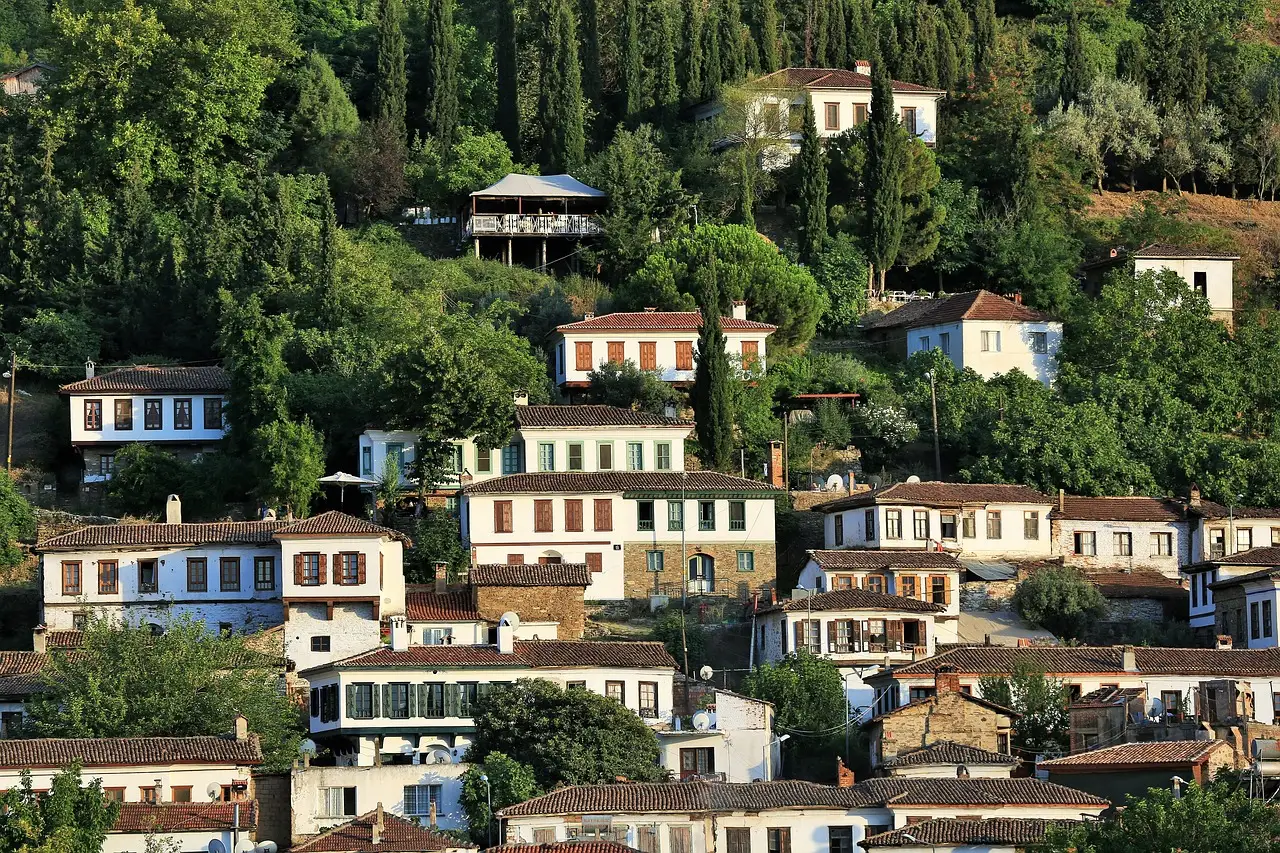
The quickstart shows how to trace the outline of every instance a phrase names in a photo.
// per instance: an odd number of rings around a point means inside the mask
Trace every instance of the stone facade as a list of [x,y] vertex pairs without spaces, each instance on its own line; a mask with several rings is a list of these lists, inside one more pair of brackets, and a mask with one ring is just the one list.
[[509,587],[483,586],[474,588],[474,596],[477,610],[485,620],[497,623],[505,612],[514,611],[524,620],[539,622],[544,621],[559,622],[558,638],[562,640],[582,639],[585,632],[585,607],[582,587]]
[[[752,593],[776,582],[776,542],[746,542],[733,544],[701,545],[689,543],[683,548],[684,556],[690,559],[699,554],[710,556],[714,561],[714,594],[745,600],[749,599]],[[655,592],[655,580],[663,594],[677,594],[688,578],[687,561],[682,559],[682,548],[679,542],[650,544],[644,543],[628,543],[624,545],[624,589],[627,598],[646,598]],[[750,571],[739,571],[737,553],[741,551],[754,552],[754,568]],[[651,572],[648,568],[649,551],[663,551],[663,571]]]
[[1147,598],[1129,598],[1121,599],[1113,598],[1106,601],[1106,612],[1102,621],[1125,623],[1137,621],[1161,622],[1166,618],[1164,601]]
[[259,811],[254,840],[260,842],[270,840],[283,847],[291,840],[292,822],[290,776],[287,772],[274,774],[254,774],[252,778],[252,788],[253,798],[257,800]]
[[1006,753],[1010,750],[1010,736],[1013,720],[1010,715],[1001,713],[990,705],[973,699],[959,690],[958,677],[953,673],[938,672],[935,684],[936,694],[925,701],[906,705],[873,721],[871,735],[873,765],[880,767],[900,753],[942,741],[950,741],[990,751]]

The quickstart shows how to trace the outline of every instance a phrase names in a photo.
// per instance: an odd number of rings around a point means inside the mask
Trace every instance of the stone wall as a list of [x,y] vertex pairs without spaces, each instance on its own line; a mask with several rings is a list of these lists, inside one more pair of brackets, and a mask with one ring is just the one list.
[[259,812],[258,822],[254,840],[260,842],[268,840],[273,841],[283,850],[291,846],[292,825],[290,776],[287,772],[273,774],[255,774],[252,779],[254,796],[258,802]]
[[968,701],[956,693],[944,692],[932,701],[900,709],[882,722],[883,733],[880,739],[881,762],[891,759],[900,752],[947,740],[992,751],[1002,751],[996,735],[1009,733],[1008,718],[984,706]]
[[1106,600],[1106,613],[1103,621],[1120,622],[1143,621],[1161,622],[1165,617],[1165,607],[1163,601],[1145,598],[1137,598],[1117,599],[1112,598]]
[[[774,582],[776,577],[776,544],[772,542],[748,542],[729,544],[686,546],[684,557],[692,558],[696,554],[710,555],[714,561],[714,593],[747,600],[752,592]],[[646,598],[654,592],[655,580],[665,590],[678,590],[687,579],[688,571],[679,543],[661,543],[655,546],[642,543],[629,543],[624,545],[624,591],[627,598]],[[754,569],[750,571],[738,571],[737,551],[754,551]],[[663,571],[656,573],[649,571],[647,553],[653,550],[663,550]]]
[[979,610],[994,611],[1004,609],[1010,606],[1012,597],[1018,581],[974,581],[961,584],[960,604],[962,612]]
[[506,611],[515,611],[525,621],[559,621],[558,638],[562,640],[577,640],[583,637],[585,630],[585,615],[584,592],[582,587],[474,587],[477,609],[485,620],[497,623]]

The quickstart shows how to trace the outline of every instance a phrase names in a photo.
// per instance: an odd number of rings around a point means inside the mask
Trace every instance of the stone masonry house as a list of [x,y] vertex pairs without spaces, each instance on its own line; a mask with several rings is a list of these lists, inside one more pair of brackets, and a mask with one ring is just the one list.
[[1097,689],[1071,703],[1069,710],[1070,751],[1074,753],[1097,748],[1101,744],[1111,744],[1123,739],[1123,734],[1131,722],[1141,722],[1146,719],[1148,706],[1146,687],[1132,687],[1122,688],[1109,686]]
[[[1189,581],[1190,595],[1190,625],[1206,643],[1216,636],[1229,635],[1233,640],[1240,640],[1242,645],[1251,632],[1243,587],[1232,583],[1241,580],[1250,586],[1259,601],[1267,596],[1258,592],[1266,582],[1268,572],[1280,565],[1280,546],[1266,546],[1247,550],[1243,552],[1191,564],[1183,569]],[[1218,598],[1224,594],[1231,600],[1228,605],[1219,607]],[[1259,627],[1259,640],[1261,635],[1262,615],[1260,611],[1254,621]]]
[[1179,568],[1190,562],[1192,533],[1195,523],[1185,503],[1175,500],[1144,497],[1081,497],[1059,493],[1057,505],[1050,514],[1054,556],[1061,556],[1064,564],[1090,570],[1123,570],[1152,569],[1172,578],[1179,578]]
[[921,747],[900,752],[884,764],[883,768],[889,776],[907,777],[970,778],[1009,778],[1020,762],[1015,756],[952,741],[942,740]]

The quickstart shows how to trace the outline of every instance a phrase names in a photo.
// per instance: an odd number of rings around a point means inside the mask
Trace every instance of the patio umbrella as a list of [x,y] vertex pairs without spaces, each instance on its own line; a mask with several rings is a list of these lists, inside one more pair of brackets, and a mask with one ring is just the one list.
[[377,485],[376,481],[349,474],[339,471],[334,474],[319,478],[317,482],[328,485],[338,485],[340,488],[340,506],[344,504],[345,496],[345,488],[348,486],[368,486]]

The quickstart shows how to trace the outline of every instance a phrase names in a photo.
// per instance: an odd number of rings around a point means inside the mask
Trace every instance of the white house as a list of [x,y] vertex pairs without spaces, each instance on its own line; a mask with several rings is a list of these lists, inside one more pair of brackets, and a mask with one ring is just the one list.
[[476,564],[572,562],[590,565],[595,578],[586,595],[588,601],[647,597],[652,594],[716,594],[745,598],[774,579],[776,548],[774,518],[776,490],[768,484],[710,471],[618,471],[515,474],[472,484],[463,489],[461,532]]
[[659,741],[660,765],[672,772],[672,778],[681,780],[706,779],[734,782],[768,781],[776,777],[781,764],[781,743],[774,735],[775,708],[771,702],[752,698],[678,675],[675,680],[676,700],[671,724],[654,728]]
[[1033,778],[998,779],[877,778],[841,788],[797,781],[740,784],[719,782],[629,783],[565,787],[499,811],[507,843],[547,843],[572,839],[613,841],[656,853],[713,853],[717,851],[770,851],[798,853],[851,853],[866,837],[938,817],[1078,818],[1083,814],[1097,816],[1109,805],[1103,798]]
[[[641,312],[614,313],[597,316],[589,313],[583,320],[558,326],[552,339],[555,360],[554,371],[555,383],[564,390],[586,388],[589,383],[589,374],[602,365],[630,360],[644,370],[656,371],[663,380],[675,383],[692,383],[695,375],[695,354],[702,319],[699,311],[680,312],[647,309]],[[745,367],[764,371],[766,364],[766,340],[777,326],[746,319],[746,302],[734,302],[732,315],[721,317],[728,355]]]
[[225,432],[224,399],[231,385],[225,371],[219,367],[140,366],[124,368],[95,377],[91,362],[85,379],[62,386],[59,392],[70,399],[71,444],[83,457],[85,483],[98,483],[109,479],[114,469],[116,452],[124,445],[135,443],[157,444],[177,454],[192,455],[215,451]]
[[1230,635],[1236,648],[1260,649],[1280,646],[1276,620],[1280,601],[1280,549],[1256,549],[1270,552],[1276,565],[1214,582],[1209,587],[1213,596],[1214,633],[1219,636]]
[[1018,558],[1047,558],[1053,553],[1048,516],[1054,505],[1052,499],[1028,487],[1015,485],[932,482],[905,482],[860,493],[813,507],[824,514],[824,540],[826,549],[947,550],[965,557]]
[[1022,304],[1020,293],[1011,300],[982,289],[932,299],[914,301],[864,322],[863,327],[871,338],[893,343],[891,349],[905,356],[936,349],[949,358],[959,370],[971,369],[987,379],[1015,370],[1049,385],[1057,375],[1057,355],[1062,339],[1062,323]]
[[1168,499],[1144,497],[1080,497],[1060,493],[1056,507],[1050,514],[1053,536],[1053,555],[1062,557],[1065,564],[1088,569],[1153,569],[1170,578],[1178,578],[1180,569],[1190,562],[1192,532],[1197,523],[1190,514],[1185,503]]
[[800,572],[798,587],[815,592],[846,590],[859,590],[927,602],[942,607],[934,619],[938,642],[949,643],[958,641],[959,593],[964,567],[953,554],[936,551],[911,551],[838,549],[809,551],[809,560]]
[[1239,260],[1239,255],[1228,253],[1203,251],[1197,249],[1166,245],[1151,245],[1132,253],[1135,275],[1150,271],[1158,273],[1167,270],[1177,273],[1195,293],[1207,299],[1214,317],[1231,325],[1234,317],[1233,272],[1234,262]]
[[253,844],[257,836],[259,810],[255,800],[240,802],[124,802],[116,821],[102,842],[101,853],[135,853],[146,848],[149,841],[172,844],[175,851],[207,851],[215,841],[220,842],[225,850],[232,851],[239,844],[246,842]]
[[323,766],[303,761],[293,768],[290,787],[293,838],[311,836],[351,820],[377,804],[383,804],[386,812],[428,824],[434,814],[436,825],[444,829],[466,830],[467,822],[459,801],[463,775],[472,765],[458,762],[431,762],[429,758],[423,763],[394,763],[390,761],[374,766]]

